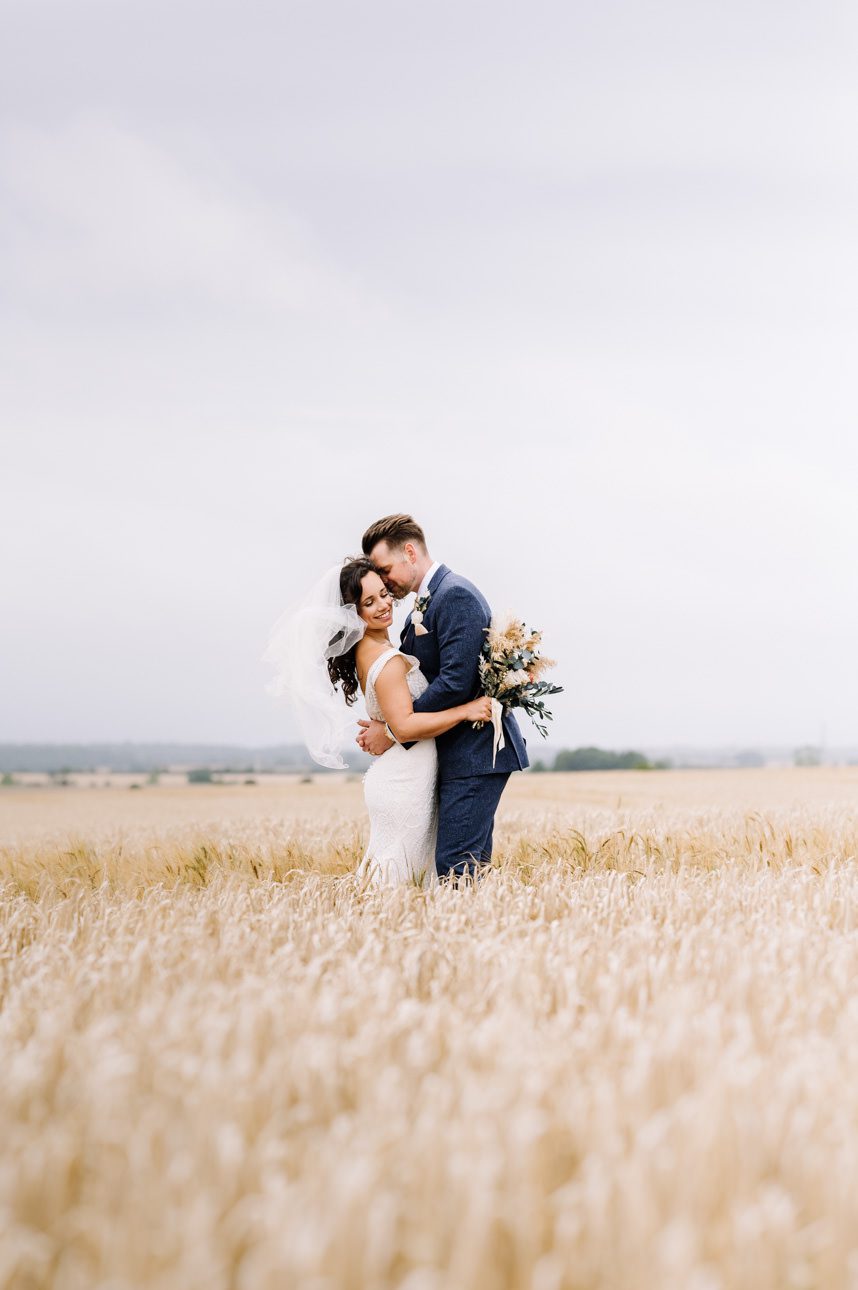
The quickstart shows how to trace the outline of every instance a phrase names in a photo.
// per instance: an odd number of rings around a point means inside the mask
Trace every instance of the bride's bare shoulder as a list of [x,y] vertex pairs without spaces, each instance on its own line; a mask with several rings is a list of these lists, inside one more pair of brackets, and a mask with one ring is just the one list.
[[390,650],[392,646],[363,638],[356,646],[355,655],[355,663],[359,681],[364,689],[365,678],[376,659]]
[[383,644],[377,641],[369,640],[365,637],[357,643],[355,650],[356,661],[361,662],[366,662],[368,666],[378,657],[382,654],[387,652],[392,646]]

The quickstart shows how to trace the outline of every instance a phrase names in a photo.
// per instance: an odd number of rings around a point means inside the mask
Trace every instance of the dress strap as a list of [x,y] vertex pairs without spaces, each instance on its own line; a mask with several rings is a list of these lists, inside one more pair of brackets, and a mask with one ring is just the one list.
[[396,648],[391,647],[375,659],[371,666],[367,675],[367,686],[374,685],[376,679],[382,669],[389,660],[401,652]]

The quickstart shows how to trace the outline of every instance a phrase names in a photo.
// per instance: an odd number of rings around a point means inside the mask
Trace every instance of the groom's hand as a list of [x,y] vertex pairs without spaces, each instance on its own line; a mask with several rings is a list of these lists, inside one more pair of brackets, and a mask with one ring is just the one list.
[[356,741],[362,750],[373,756],[378,756],[389,750],[393,746],[393,742],[387,735],[384,723],[376,720],[367,721],[359,719],[358,724],[362,729],[357,737]]

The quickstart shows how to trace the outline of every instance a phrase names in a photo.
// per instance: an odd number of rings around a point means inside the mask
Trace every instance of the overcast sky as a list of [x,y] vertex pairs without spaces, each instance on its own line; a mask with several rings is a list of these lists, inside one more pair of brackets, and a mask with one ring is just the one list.
[[0,740],[290,740],[290,715],[265,693],[264,639],[282,608],[326,567],[357,548],[365,524],[392,510],[411,510],[427,528],[432,552],[481,585],[496,609],[512,608],[543,629],[563,684],[553,741],[567,744],[780,743],[858,743],[858,503],[858,13],[853,4],[776,0],[550,2],[247,0],[3,0],[0,64]]

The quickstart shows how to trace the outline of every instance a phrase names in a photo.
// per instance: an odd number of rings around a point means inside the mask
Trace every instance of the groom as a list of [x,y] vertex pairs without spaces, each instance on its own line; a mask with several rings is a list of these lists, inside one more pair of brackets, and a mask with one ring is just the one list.
[[[415,655],[430,686],[414,703],[415,712],[435,712],[468,702],[480,694],[478,660],[491,614],[486,600],[475,586],[429,556],[422,528],[409,515],[397,514],[378,520],[363,534],[362,547],[393,596],[399,600],[412,591],[418,595],[401,636],[402,651]],[[458,876],[472,876],[491,861],[494,815],[510,774],[529,766],[525,743],[514,717],[506,712],[503,718],[505,745],[492,765],[492,725],[476,730],[466,721],[436,739],[439,773],[439,818],[436,859],[438,878],[456,880]],[[359,722],[364,727],[356,742],[374,757],[394,746],[382,722]]]

